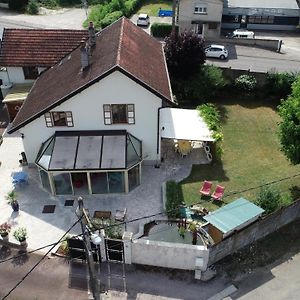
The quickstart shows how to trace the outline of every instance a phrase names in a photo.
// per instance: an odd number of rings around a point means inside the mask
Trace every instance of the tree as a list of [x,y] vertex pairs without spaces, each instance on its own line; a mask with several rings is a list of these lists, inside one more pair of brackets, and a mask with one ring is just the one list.
[[300,75],[292,86],[292,92],[286,100],[282,100],[281,104],[279,106],[279,114],[283,120],[279,124],[279,137],[281,145],[281,150],[286,156],[293,164],[300,164]]
[[204,64],[205,60],[204,43],[203,39],[196,34],[192,32],[185,31],[179,35],[172,33],[165,41],[166,43],[164,48],[169,72],[170,72],[171,76],[185,78],[192,75],[198,71],[200,65]]

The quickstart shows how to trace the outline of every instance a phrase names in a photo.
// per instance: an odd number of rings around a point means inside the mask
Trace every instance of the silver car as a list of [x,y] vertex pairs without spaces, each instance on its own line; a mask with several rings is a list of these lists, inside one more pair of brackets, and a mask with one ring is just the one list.
[[148,26],[150,22],[150,18],[149,17],[147,14],[141,13],[143,14],[139,14],[137,22],[137,26]]
[[224,46],[220,45],[211,45],[205,48],[205,53],[206,57],[210,57],[222,59],[223,60],[227,58],[228,56],[228,51]]

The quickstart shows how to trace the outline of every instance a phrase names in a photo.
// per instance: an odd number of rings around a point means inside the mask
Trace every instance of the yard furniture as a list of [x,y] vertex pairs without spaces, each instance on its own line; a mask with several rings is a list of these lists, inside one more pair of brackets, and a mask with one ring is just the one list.
[[111,211],[95,211],[94,214],[93,218],[104,219],[110,219],[111,217]]
[[116,210],[115,219],[117,221],[124,222],[126,216],[127,208],[123,209],[125,210]]
[[209,196],[211,191],[212,183],[213,182],[207,181],[205,180],[203,184],[203,185],[199,191],[200,194],[207,196]]
[[182,157],[186,156],[187,155],[191,152],[192,148],[191,146],[191,142],[186,140],[179,140],[178,143],[178,150]]
[[26,172],[22,171],[18,172],[15,172],[12,176],[13,180],[12,181],[13,184],[26,184],[27,182],[28,176]]
[[212,195],[211,196],[214,200],[221,201],[222,198],[224,194],[225,187],[221,186],[222,185],[218,185],[217,184],[216,189]]

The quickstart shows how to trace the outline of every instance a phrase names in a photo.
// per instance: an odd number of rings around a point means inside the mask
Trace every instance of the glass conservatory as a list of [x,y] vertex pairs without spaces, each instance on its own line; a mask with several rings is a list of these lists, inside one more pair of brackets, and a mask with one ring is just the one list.
[[115,131],[63,131],[57,132],[46,141],[42,145],[36,159],[36,163],[39,169],[40,177],[42,185],[46,190],[55,195],[78,195],[95,194],[118,193],[128,193],[141,183],[142,142],[125,130],[117,130]]

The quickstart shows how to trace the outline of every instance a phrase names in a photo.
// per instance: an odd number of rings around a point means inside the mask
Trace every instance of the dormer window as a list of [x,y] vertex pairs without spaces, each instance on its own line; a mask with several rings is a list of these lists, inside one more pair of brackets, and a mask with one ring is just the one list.
[[27,79],[35,79],[39,76],[38,67],[32,66],[25,66],[27,67],[23,67],[24,78]]
[[135,119],[134,104],[106,104],[103,106],[104,118],[104,123],[105,125],[118,124],[133,124],[135,123]]
[[207,14],[207,5],[205,4],[195,4],[194,10],[194,14]]
[[74,126],[73,121],[72,112],[49,112],[45,114],[45,118],[46,126],[49,127],[64,126],[68,127],[72,127]]

